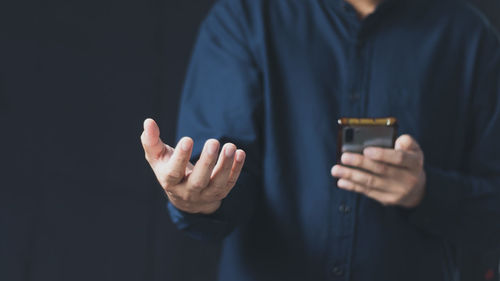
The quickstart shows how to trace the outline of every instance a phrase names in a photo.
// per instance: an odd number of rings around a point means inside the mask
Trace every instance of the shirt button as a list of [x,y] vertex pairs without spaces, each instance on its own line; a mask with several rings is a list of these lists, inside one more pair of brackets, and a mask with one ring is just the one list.
[[340,267],[338,266],[334,266],[332,269],[332,274],[335,276],[342,276],[344,274],[344,270]]
[[344,204],[341,204],[339,207],[339,212],[343,214],[348,214],[350,211],[350,207]]

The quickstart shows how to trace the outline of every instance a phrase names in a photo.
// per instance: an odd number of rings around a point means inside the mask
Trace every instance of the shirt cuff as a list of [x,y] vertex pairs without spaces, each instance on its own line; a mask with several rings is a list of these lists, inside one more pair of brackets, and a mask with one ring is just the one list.
[[199,240],[222,240],[226,235],[229,229],[229,224],[223,217],[222,213],[220,212],[221,208],[212,214],[208,215],[200,214],[193,214],[185,212],[177,208],[169,201],[167,203],[167,208],[173,223],[181,230],[186,232],[190,236]]
[[426,188],[424,197],[420,204],[411,210],[409,216],[410,222],[425,231],[442,237],[453,238],[449,236],[454,236],[453,230],[459,221],[460,217],[460,203],[462,196],[462,187],[463,183],[461,183],[458,174],[437,169],[431,167],[425,169],[426,173]]

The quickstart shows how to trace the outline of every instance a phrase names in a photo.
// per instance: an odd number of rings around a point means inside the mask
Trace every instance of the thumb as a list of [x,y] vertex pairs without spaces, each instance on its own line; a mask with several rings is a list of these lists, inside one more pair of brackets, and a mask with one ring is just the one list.
[[141,136],[141,141],[148,161],[155,160],[165,155],[169,155],[173,153],[173,148],[169,147],[168,145],[164,144],[160,138],[160,131],[158,126],[156,122],[152,119],[149,118],[144,121],[144,130]]
[[415,139],[411,136],[407,134],[403,135],[402,135],[396,140],[395,145],[395,150],[414,151],[416,152],[421,150],[419,145]]

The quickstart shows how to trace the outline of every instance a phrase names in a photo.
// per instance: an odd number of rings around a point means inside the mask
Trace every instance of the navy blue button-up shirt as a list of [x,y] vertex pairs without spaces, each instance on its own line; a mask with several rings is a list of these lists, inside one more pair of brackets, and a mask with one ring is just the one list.
[[[340,0],[224,0],[217,3],[201,26],[183,92],[178,125],[178,137],[189,136],[195,140],[193,163],[198,158],[206,139],[216,138],[223,142],[232,142],[247,152],[247,160],[236,186],[223,201],[220,209],[211,215],[187,214],[169,204],[168,209],[177,226],[196,238],[215,240],[224,239],[219,280],[369,280],[373,281],[452,280],[457,277],[455,258],[457,250],[463,247],[497,247],[500,239],[500,45],[497,34],[477,11],[460,1],[386,0],[373,13],[361,22],[352,7]],[[341,117],[381,117],[394,116],[399,120],[399,134],[411,134],[419,142],[425,154],[426,194],[421,204],[413,209],[385,206],[367,197],[337,188],[329,169],[336,163],[337,135],[336,120]]]

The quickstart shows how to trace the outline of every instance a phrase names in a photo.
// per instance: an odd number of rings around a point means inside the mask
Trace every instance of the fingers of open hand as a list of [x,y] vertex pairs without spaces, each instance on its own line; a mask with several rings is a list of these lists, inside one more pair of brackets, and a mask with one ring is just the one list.
[[245,157],[244,151],[236,148],[235,144],[226,143],[218,155],[219,143],[216,139],[210,139],[205,144],[199,159],[190,173],[184,174],[179,173],[180,169],[175,169],[175,167],[185,167],[184,161],[181,154],[177,155],[177,148],[183,146],[180,142],[172,156],[166,173],[164,189],[172,202],[177,207],[185,211],[191,212],[210,213],[217,209],[222,199],[226,197],[229,192],[234,185],[241,172]]
[[[236,170],[241,170],[242,162],[241,155],[242,151],[237,149],[235,145],[230,143],[224,145],[219,156],[218,162],[213,171],[209,185],[202,193],[202,197],[208,199],[216,200],[220,200],[226,197],[230,190],[232,186],[229,186],[231,180],[237,180],[231,178],[232,173],[235,169],[238,173],[240,172]],[[236,160],[237,157],[240,161]]]
[[193,190],[200,191],[208,186],[213,169],[217,161],[217,156],[220,144],[216,139],[210,139],[206,141],[199,160],[198,160],[193,169],[193,172],[189,175],[188,180],[187,189]]
[[186,169],[187,169],[193,146],[193,141],[188,137],[183,137],[178,143],[171,157],[166,164],[164,171],[160,171],[161,177],[160,182],[165,189],[167,190],[174,187],[182,181],[186,175]]
[[144,130],[141,135],[141,142],[145,153],[145,157],[148,162],[152,165],[158,160],[164,157],[170,157],[174,149],[163,143],[160,138],[160,134],[159,127],[153,119],[146,119],[144,122]]
[[236,152],[235,158],[228,181],[225,187],[229,190],[233,188],[237,181],[241,172],[242,168],[243,167],[246,155],[244,151],[240,149],[239,148]]

